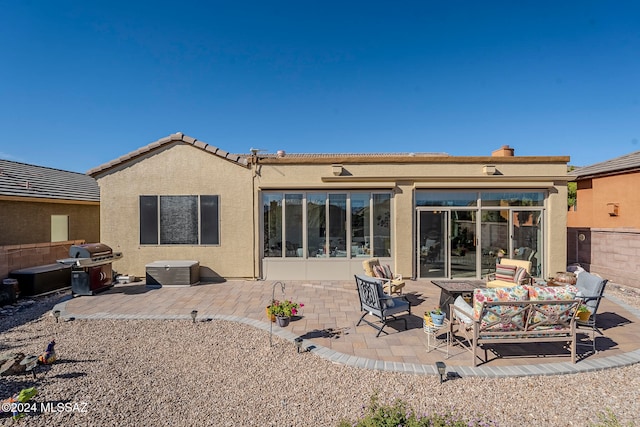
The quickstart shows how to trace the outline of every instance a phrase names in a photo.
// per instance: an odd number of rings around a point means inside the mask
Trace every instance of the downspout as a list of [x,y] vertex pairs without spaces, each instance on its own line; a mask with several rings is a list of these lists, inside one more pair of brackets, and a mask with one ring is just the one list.
[[252,237],[252,279],[256,281],[256,267],[257,259],[256,234],[257,233],[256,226],[256,194],[255,183],[257,172],[257,153],[252,151],[251,161],[252,173]]

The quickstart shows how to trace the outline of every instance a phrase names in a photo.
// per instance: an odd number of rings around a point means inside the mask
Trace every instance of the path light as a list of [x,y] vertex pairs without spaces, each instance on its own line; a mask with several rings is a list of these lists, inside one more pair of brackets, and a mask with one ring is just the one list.
[[197,316],[198,312],[197,310],[193,310],[192,312],[191,310],[191,317],[194,324],[195,322],[195,320]]
[[302,342],[303,344],[303,339],[299,337],[297,339],[296,337],[294,341],[297,349],[297,353],[299,353],[301,352]]
[[56,320],[56,324],[57,323],[59,322],[59,318],[61,314],[60,310],[57,310],[53,311],[53,314]]
[[440,376],[440,383],[444,382],[443,381],[443,377],[445,374],[446,366],[444,362],[440,361],[439,360],[436,364],[437,369]]

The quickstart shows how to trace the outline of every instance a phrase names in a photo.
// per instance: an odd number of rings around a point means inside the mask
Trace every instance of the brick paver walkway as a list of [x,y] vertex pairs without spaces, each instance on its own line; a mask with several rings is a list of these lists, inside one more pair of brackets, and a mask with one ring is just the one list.
[[[400,371],[424,374],[435,374],[434,363],[439,360],[445,361],[448,370],[462,376],[505,376],[572,373],[627,365],[640,362],[640,312],[611,298],[604,299],[600,306],[598,318],[605,336],[597,339],[599,353],[580,358],[577,364],[570,363],[569,353],[557,345],[536,345],[543,355],[530,356],[525,346],[511,345],[496,346],[497,354],[490,354],[490,361],[478,367],[471,367],[471,353],[459,346],[451,346],[449,358],[438,350],[427,352],[426,336],[422,328],[422,314],[438,304],[440,290],[427,281],[408,281],[405,291],[413,306],[407,332],[400,321],[384,328],[388,335],[382,334],[376,339],[376,330],[365,324],[354,326],[361,316],[355,282],[285,281],[285,297],[305,304],[301,318],[292,321],[288,327],[281,328],[268,322],[265,311],[275,289],[275,299],[284,298],[280,286],[271,281],[237,281],[186,287],[171,287],[153,288],[145,286],[144,282],[120,285],[94,296],[81,296],[62,302],[56,306],[66,318],[93,319],[191,319],[190,312],[197,309],[199,319],[210,318],[243,322],[290,340],[302,336],[304,345],[320,356],[336,362],[365,368]],[[587,351],[588,347],[579,347],[578,351]]]

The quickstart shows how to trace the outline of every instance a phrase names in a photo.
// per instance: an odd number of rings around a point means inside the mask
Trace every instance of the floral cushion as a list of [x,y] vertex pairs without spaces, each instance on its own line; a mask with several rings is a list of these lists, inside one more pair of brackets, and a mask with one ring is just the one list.
[[[529,299],[533,301],[548,300],[574,300],[579,289],[572,285],[566,286],[561,286],[545,287],[524,285],[524,288],[526,288],[529,294]],[[540,306],[540,311],[536,311],[530,319],[530,323],[537,323],[545,321],[551,316],[559,316],[560,321],[568,321],[571,317],[573,313],[568,310],[573,304],[545,305]]]
[[[523,313],[513,316],[509,316],[509,313],[517,312],[522,309],[521,307],[508,305],[499,306],[491,305],[490,302],[497,301],[525,301],[529,299],[529,294],[527,289],[522,286],[516,286],[509,288],[479,288],[474,290],[473,303],[473,311],[474,319],[481,319],[481,328],[486,330],[501,331],[506,331],[523,329],[524,319]],[[509,319],[509,323],[498,323],[488,328],[488,325],[498,321],[503,313]]]

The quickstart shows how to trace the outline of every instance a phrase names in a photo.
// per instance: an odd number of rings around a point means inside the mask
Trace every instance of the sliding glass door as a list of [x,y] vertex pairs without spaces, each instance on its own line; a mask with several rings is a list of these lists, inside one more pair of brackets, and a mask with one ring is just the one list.
[[448,276],[448,253],[447,249],[448,235],[448,217],[447,212],[421,209],[418,212],[418,234],[417,239],[419,243],[417,262],[419,273],[419,277],[427,278],[428,277],[444,277]]
[[481,278],[495,271],[495,266],[501,257],[520,259],[531,261],[531,274],[535,277],[540,277],[544,274],[542,261],[544,204],[546,193],[542,191],[524,192],[513,192],[491,191],[481,192],[424,190],[416,193],[417,226],[416,233],[416,253],[417,277],[426,278]]

